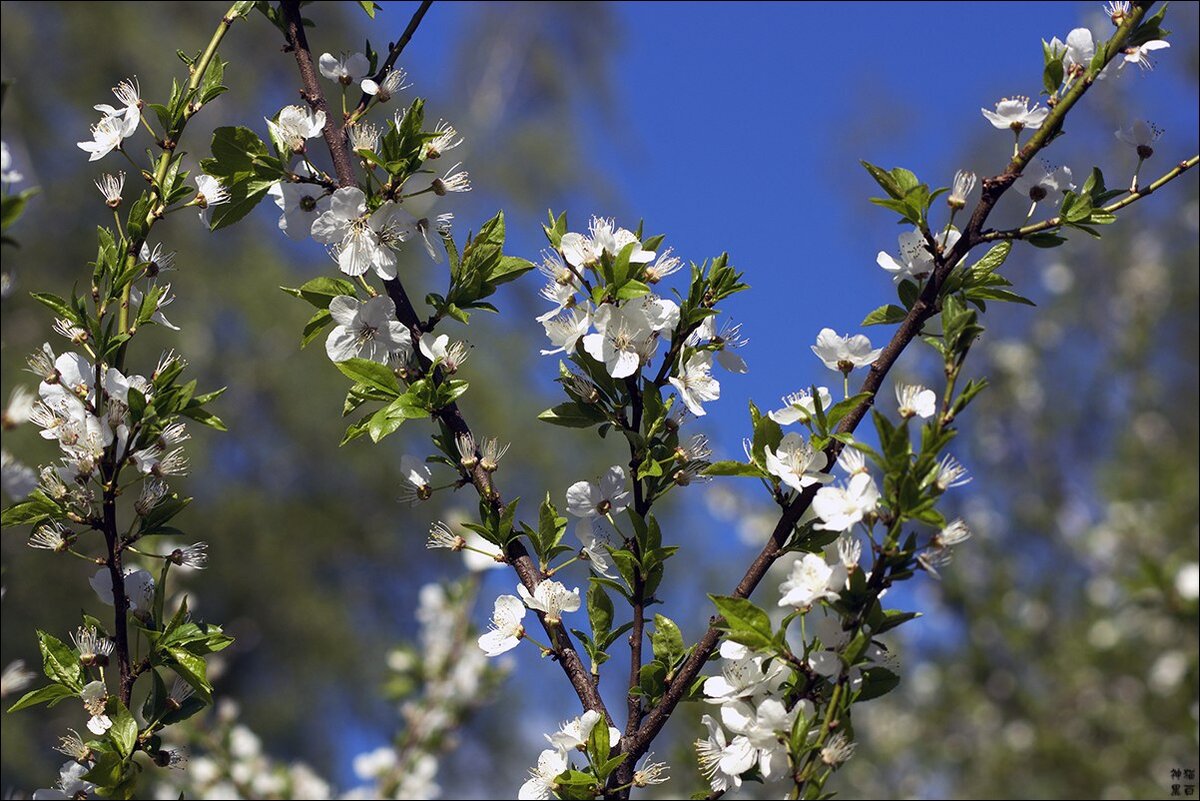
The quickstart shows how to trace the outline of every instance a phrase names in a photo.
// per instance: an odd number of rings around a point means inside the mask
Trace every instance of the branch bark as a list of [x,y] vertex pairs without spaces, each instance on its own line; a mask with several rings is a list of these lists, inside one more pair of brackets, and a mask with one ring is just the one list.
[[[345,187],[358,185],[343,125],[329,113],[302,23],[298,0],[284,0],[282,5],[289,48],[295,56],[303,85],[301,94],[315,110],[326,110],[326,122],[323,132],[334,165],[338,186]],[[536,612],[553,648],[553,653],[585,708],[600,712],[611,725],[612,719],[587,668],[575,648],[565,626],[547,623],[542,612]],[[395,306],[398,320],[409,329],[415,345],[424,331],[420,320],[402,282],[398,279],[384,280],[385,290]],[[544,577],[522,542],[513,541],[504,553],[521,582],[531,594]],[[503,503],[490,474],[477,463],[470,471],[471,482],[481,497],[495,509],[502,509]],[[471,434],[471,430],[455,402],[435,411],[435,417],[455,435]],[[404,34],[393,48],[389,63],[393,63],[412,36],[432,0],[427,0],[414,16]],[[421,357],[427,369],[430,365]]]

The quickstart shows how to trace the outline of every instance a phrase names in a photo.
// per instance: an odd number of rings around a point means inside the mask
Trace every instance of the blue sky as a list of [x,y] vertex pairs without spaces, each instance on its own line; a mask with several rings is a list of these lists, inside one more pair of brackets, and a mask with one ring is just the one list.
[[[867,311],[894,299],[891,283],[874,262],[879,249],[893,250],[898,229],[886,212],[865,202],[876,187],[857,162],[861,157],[884,166],[905,165],[933,186],[947,184],[957,167],[993,174],[1003,168],[1012,139],[989,127],[978,110],[1012,94],[1038,95],[1041,75],[1041,39],[1065,35],[1082,24],[1105,36],[1112,27],[1099,13],[1101,3],[844,3],[823,17],[808,3],[649,3],[617,4],[621,32],[612,84],[616,89],[619,138],[610,136],[614,126],[595,124],[587,153],[623,202],[617,209],[591,207],[587,186],[567,211],[578,229],[591,213],[614,215],[629,227],[644,218],[648,231],[665,233],[678,254],[695,262],[727,250],[752,287],[728,305],[730,315],[744,324],[751,374],[723,381],[723,399],[705,421],[721,449],[736,454],[745,428],[746,398],[767,406],[794,389],[837,380],[807,350],[822,326],[852,333]],[[1165,102],[1181,89],[1170,69],[1144,75],[1131,68],[1119,80],[1139,82],[1138,110],[1168,130],[1159,164],[1196,147],[1197,107]],[[444,46],[471,12],[472,4],[435,4],[405,55],[410,71],[436,84]],[[538,219],[515,217],[508,225],[513,246],[534,253],[542,246]],[[413,4],[388,2],[376,23],[390,30],[405,23]],[[987,137],[986,161],[965,165],[952,161],[977,137]],[[1104,165],[1113,182],[1124,180],[1130,165]],[[879,328],[866,332],[881,343],[889,332]],[[517,291],[535,291],[528,278]],[[1182,48],[1162,58],[1183,58]],[[1077,175],[1092,165],[1078,163]]]

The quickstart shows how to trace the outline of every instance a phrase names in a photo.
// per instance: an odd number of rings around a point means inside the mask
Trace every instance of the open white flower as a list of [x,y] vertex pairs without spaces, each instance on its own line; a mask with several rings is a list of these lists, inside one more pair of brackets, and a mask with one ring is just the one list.
[[801,434],[793,432],[784,436],[775,452],[769,447],[763,447],[767,470],[778,478],[786,485],[798,491],[812,485],[828,483],[833,480],[832,476],[822,472],[829,462],[823,451],[815,450]]
[[1037,104],[1029,108],[1029,98],[1025,96],[1015,96],[1011,98],[1005,98],[997,102],[995,106],[995,111],[981,109],[982,115],[998,129],[1010,129],[1017,133],[1026,128],[1033,129],[1039,128],[1045,120],[1050,110]]
[[201,174],[196,177],[196,184],[197,192],[192,202],[199,208],[199,216],[206,226],[210,224],[210,213],[211,207],[228,203],[231,198],[228,190],[223,186],[219,180],[209,175]]
[[120,122],[123,137],[127,137],[133,134],[140,120],[140,113],[143,102],[140,97],[140,88],[135,78],[120,81],[112,90],[113,94],[121,104],[120,109],[107,104],[97,104],[93,108],[101,113],[107,118],[111,118]]
[[771,694],[779,688],[786,678],[786,671],[777,660],[764,668],[766,660],[744,645],[727,640],[720,645],[719,653],[722,658],[720,674],[707,678],[703,684],[703,692],[709,703],[724,704],[733,700],[760,698]]
[[936,412],[937,398],[933,391],[922,386],[897,383],[894,387],[899,406],[898,411],[902,418],[907,419],[917,416],[923,419],[928,419]]
[[817,387],[817,397],[812,396],[808,390],[801,390],[783,397],[783,408],[769,412],[767,417],[781,425],[787,425],[797,422],[807,423],[816,413],[816,405],[818,401],[823,412],[827,412],[833,405],[832,397],[827,387]]
[[52,789],[40,789],[34,792],[33,797],[34,801],[43,801],[62,800],[93,797],[97,786],[83,778],[91,769],[90,765],[70,759],[62,765],[56,787]]
[[572,309],[563,314],[541,321],[545,330],[546,334],[554,348],[540,350],[541,355],[548,355],[559,353],[574,354],[578,342],[591,328],[591,316],[586,310]]
[[1162,130],[1153,123],[1142,119],[1135,119],[1126,128],[1116,131],[1115,135],[1118,140],[1135,148],[1138,157],[1142,160],[1150,158],[1153,154],[1153,145],[1162,134]]
[[607,303],[600,306],[593,316],[593,323],[597,329],[596,333],[587,334],[582,338],[584,349],[589,355],[606,366],[609,375],[615,378],[625,378],[635,374],[640,368],[642,361],[642,353],[654,335],[654,330],[642,308],[628,303],[620,307]]
[[702,403],[717,400],[720,395],[720,384],[712,375],[712,357],[709,352],[701,351],[692,354],[676,376],[671,376],[669,380],[678,392],[681,399],[690,411],[697,417],[706,415]]
[[298,105],[288,105],[281,109],[275,120],[266,119],[271,137],[292,153],[304,153],[306,140],[320,136],[326,120],[325,111],[317,111]]
[[369,70],[369,61],[363,53],[343,54],[337,58],[330,53],[323,53],[319,59],[318,64],[321,74],[326,78],[346,86],[350,86],[367,74]]
[[626,486],[627,478],[624,468],[619,465],[613,465],[595,482],[579,481],[569,487],[566,494],[567,509],[570,514],[581,518],[610,515],[620,513],[628,507],[630,500],[630,493]]
[[92,681],[83,687],[80,696],[86,710],[90,716],[87,726],[90,731],[98,736],[104,735],[113,725],[112,721],[105,713],[108,696],[104,683],[100,681]]
[[[84,141],[76,143],[79,148],[90,154],[89,161],[97,161],[121,146],[123,140],[127,135],[122,118],[105,116],[91,128],[92,141]],[[134,125],[136,129],[136,119]]]
[[1120,66],[1122,67],[1126,64],[1137,64],[1141,69],[1152,70],[1154,65],[1150,56],[1152,52],[1170,47],[1170,43],[1164,40],[1152,40],[1135,47],[1126,48],[1123,52],[1124,59]]
[[1029,198],[1034,205],[1044,200],[1053,193],[1064,193],[1075,188],[1072,178],[1072,171],[1067,167],[1057,167],[1043,161],[1036,165],[1031,165],[1013,182],[1013,191]]
[[721,721],[734,734],[743,735],[756,750],[760,771],[765,781],[771,781],[779,778],[787,772],[789,763],[788,750],[785,744],[798,714],[805,710],[805,703],[811,708],[811,702],[801,700],[789,712],[782,702],[774,698],[765,698],[758,705],[756,709],[744,701],[735,701],[721,706]]
[[833,329],[823,328],[819,333],[816,343],[810,348],[828,368],[839,371],[847,375],[854,369],[869,366],[883,353],[881,348],[872,349],[870,340],[865,335],[839,336]]
[[601,536],[603,529],[598,533],[599,525],[598,518],[590,517],[584,517],[579,520],[575,528],[575,533],[582,545],[581,558],[587,561],[591,567],[597,574],[614,579],[610,553],[605,537]]
[[[155,582],[153,577],[148,571],[125,566],[124,571],[124,587],[130,610],[134,612],[145,612],[150,611],[155,596]],[[109,606],[114,606],[111,575],[107,567],[102,567],[89,581],[101,602]]]
[[812,508],[821,521],[813,528],[837,531],[847,531],[876,509],[879,497],[878,490],[871,476],[862,472],[854,474],[844,487],[826,486],[817,491],[812,503]]
[[388,296],[380,295],[361,302],[354,297],[342,295],[332,299],[329,306],[330,314],[336,324],[327,337],[326,350],[330,360],[340,362],[353,358],[361,358],[387,365],[392,354],[401,351],[411,353],[411,335],[408,329],[396,320],[394,304]]
[[574,612],[580,608],[580,596],[578,588],[568,591],[562,583],[549,579],[540,581],[536,586],[534,591],[531,595],[522,583],[518,585],[518,594],[528,608],[543,612],[547,623],[560,623],[562,612]]
[[[561,724],[559,731],[554,734],[545,735],[548,741],[563,753],[585,749],[594,727],[603,720],[602,714],[594,710],[588,710],[580,716]],[[609,726],[610,746],[615,746],[620,738],[620,732],[615,727]]]
[[467,359],[470,351],[466,343],[458,341],[452,343],[447,334],[435,335],[429,332],[422,334],[418,342],[420,353],[432,363],[440,364],[447,373],[454,374]]
[[840,563],[830,566],[820,554],[808,553],[801,558],[794,560],[789,578],[780,584],[781,597],[778,603],[780,607],[791,606],[798,609],[810,608],[817,601],[836,598],[839,592],[845,585],[847,578],[846,568]]
[[[911,280],[918,281],[927,277],[935,267],[934,257],[929,250],[924,235],[917,229],[900,234],[898,239],[899,251],[899,258],[881,250],[877,256],[877,264],[892,275],[894,281]],[[962,235],[956,230],[951,229],[945,236],[943,251],[948,252]],[[963,202],[965,206],[965,192]]]
[[478,638],[478,645],[488,657],[495,657],[516,647],[524,633],[524,627],[522,623],[527,611],[520,598],[510,595],[501,595],[495,601],[490,630]]
[[[331,202],[329,194],[319,185],[305,182],[281,181],[271,186],[268,193],[282,212],[277,226],[290,238],[299,241],[310,237],[313,223],[319,216],[329,210]],[[314,177],[314,172],[307,164],[302,162],[297,166],[296,173],[302,176],[310,178]]]
[[368,78],[361,81],[361,88],[364,93],[372,96],[380,103],[387,103],[395,93],[411,86],[405,82],[406,72],[402,69],[390,69],[385,75],[380,83]]
[[569,763],[566,755],[558,749],[548,749],[541,752],[539,756],[537,766],[530,770],[530,778],[524,782],[518,791],[518,801],[546,801],[555,798],[556,777],[569,768]]
[[723,793],[732,788],[740,787],[742,783],[741,775],[752,768],[758,758],[758,752],[744,735],[739,735],[728,741],[723,730],[711,715],[704,715],[702,721],[709,731],[707,739],[701,739],[694,742],[701,772],[709,782],[714,792]]
[[394,250],[406,237],[402,227],[396,224],[397,205],[389,201],[384,203],[371,214],[367,214],[366,195],[357,187],[343,187],[333,192],[328,210],[320,214],[312,223],[311,234],[319,242],[333,246],[333,253],[341,271],[350,276],[362,275],[373,268],[382,279],[389,280],[396,278],[396,256]]
[[1093,36],[1089,29],[1083,27],[1074,29],[1067,35],[1063,65],[1067,73],[1081,73],[1089,67],[1095,54],[1095,46]]

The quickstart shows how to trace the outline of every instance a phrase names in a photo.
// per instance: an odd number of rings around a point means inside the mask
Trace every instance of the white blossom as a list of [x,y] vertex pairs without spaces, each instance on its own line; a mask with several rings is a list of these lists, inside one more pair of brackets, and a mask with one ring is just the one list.
[[898,412],[902,418],[907,419],[917,416],[923,419],[928,419],[936,412],[937,400],[935,392],[920,385],[911,385],[898,382],[895,386],[895,392],[899,405]]
[[406,73],[404,69],[390,69],[384,76],[382,82],[377,82],[373,79],[368,78],[361,81],[361,88],[364,93],[372,96],[380,103],[387,103],[394,94],[412,85],[405,83]]
[[786,744],[796,717],[804,709],[799,703],[789,711],[779,699],[765,698],[758,704],[756,709],[744,701],[735,701],[721,706],[721,721],[734,735],[743,735],[756,750],[760,771],[765,781],[772,781],[780,778],[786,774],[789,766],[789,756]]
[[981,109],[982,115],[998,129],[1010,129],[1018,133],[1025,128],[1036,129],[1042,125],[1049,113],[1049,109],[1043,108],[1037,104],[1029,108],[1029,98],[1024,96],[1015,96],[1011,98],[1005,98],[997,102],[995,106],[995,111]]
[[[124,567],[124,587],[130,610],[134,612],[147,612],[151,610],[155,593],[155,582],[153,577],[148,571],[131,567]],[[109,606],[114,606],[111,574],[106,566],[96,572],[89,582],[101,602]]]
[[120,205],[125,181],[125,171],[118,171],[117,175],[105,174],[95,181],[95,185],[105,199],[106,204],[111,208],[116,208]]
[[408,329],[396,320],[394,303],[387,295],[379,295],[362,302],[351,296],[342,295],[332,298],[328,309],[335,325],[326,339],[326,351],[331,361],[340,362],[353,358],[360,358],[384,364],[388,363],[391,354],[398,352],[411,353],[411,335]]
[[867,473],[855,473],[844,487],[829,486],[820,488],[813,499],[812,508],[821,521],[813,528],[837,531],[847,531],[876,509],[879,496],[874,480]]
[[291,153],[304,153],[306,140],[320,136],[326,120],[325,111],[314,110],[298,105],[288,105],[281,109],[275,120],[266,119],[271,137],[280,143]]
[[396,224],[397,204],[387,201],[368,216],[365,193],[357,187],[344,187],[335,191],[330,200],[330,206],[312,222],[311,235],[319,242],[333,246],[333,253],[341,271],[350,276],[361,275],[372,269],[384,280],[396,278],[396,261],[395,248],[407,237],[402,227]]
[[20,182],[24,178],[23,174],[13,169],[13,160],[9,149],[7,143],[0,141],[0,183],[6,184]]
[[343,53],[340,57],[336,57],[329,53],[324,53],[319,57],[318,66],[321,74],[326,78],[346,86],[350,86],[369,73],[369,62],[364,54],[358,52],[349,54]]
[[104,683],[100,681],[92,681],[83,687],[80,696],[86,710],[90,717],[87,726],[92,733],[98,736],[104,735],[112,726],[113,722],[105,713],[108,696]]
[[839,592],[845,585],[847,577],[845,567],[840,563],[831,566],[820,554],[808,553],[802,557],[794,560],[788,579],[781,583],[780,588],[782,596],[777,605],[783,607],[789,606],[799,609],[807,609],[818,601],[836,598]]
[[728,741],[724,732],[718,723],[709,715],[704,715],[702,721],[708,730],[708,738],[694,741],[701,772],[709,782],[714,792],[723,793],[742,784],[741,774],[745,773],[754,765],[758,755],[757,751],[744,735],[739,735]]
[[[558,732],[546,735],[547,740],[554,746],[564,753],[585,749],[592,731],[604,719],[598,711],[592,710],[587,710],[580,716],[561,724]],[[615,727],[609,726],[610,746],[615,746],[620,738],[620,732]]]
[[814,484],[831,482],[834,478],[823,472],[828,462],[826,455],[821,451],[815,450],[801,434],[793,432],[784,436],[775,452],[769,447],[764,447],[765,462],[768,472],[777,477],[786,485],[799,492]]
[[692,413],[698,417],[706,414],[702,403],[717,400],[720,394],[720,384],[712,375],[712,356],[708,352],[699,351],[692,354],[676,375],[671,376],[669,380],[678,392],[682,401]]
[[557,749],[548,749],[541,752],[539,756],[537,766],[530,770],[530,778],[523,783],[518,792],[518,801],[545,801],[555,798],[556,777],[568,769],[569,765],[566,755]]
[[783,407],[768,413],[770,419],[781,425],[787,425],[797,422],[806,423],[815,416],[818,401],[823,412],[827,412],[833,405],[832,397],[827,387],[817,387],[817,395],[814,397],[809,390],[802,390],[782,397]]
[[630,500],[630,493],[626,486],[627,476],[623,466],[613,465],[595,482],[579,481],[569,487],[566,494],[567,509],[570,514],[580,518],[618,514],[628,507]]
[[615,579],[612,569],[611,558],[608,546],[605,540],[597,531],[600,525],[597,518],[591,517],[584,517],[579,520],[575,528],[575,533],[582,545],[581,558],[587,561],[592,569],[599,575]]
[[870,341],[865,335],[839,336],[831,328],[823,328],[818,335],[816,343],[810,348],[828,368],[842,372],[848,375],[853,369],[869,366],[883,353],[881,348],[872,349]]
[[782,685],[786,678],[787,672],[777,659],[768,665],[764,657],[753,652],[746,646],[727,640],[720,645],[719,653],[722,658],[720,674],[705,679],[703,686],[704,695],[710,703],[721,704],[742,698],[756,699],[771,695]]
[[1119,67],[1123,67],[1127,64],[1136,64],[1144,70],[1152,70],[1154,65],[1150,56],[1152,52],[1170,47],[1169,41],[1161,40],[1150,40],[1138,46],[1126,48],[1123,52],[1124,60]]
[[92,798],[97,785],[82,779],[91,769],[90,765],[71,760],[63,764],[60,770],[59,779],[54,789],[40,789],[34,792],[33,797],[34,801],[44,801],[61,799]]
[[229,191],[223,186],[219,180],[209,175],[201,174],[196,177],[196,184],[197,192],[192,202],[199,208],[199,216],[206,226],[210,224],[210,213],[211,207],[229,202],[230,198]]
[[[329,210],[331,202],[329,194],[320,186],[315,183],[282,181],[271,186],[268,193],[282,212],[277,226],[290,238],[299,241],[306,239],[310,236],[313,223],[319,216]],[[297,174],[310,178],[315,177],[314,172],[303,162],[297,166]]]
[[478,638],[478,645],[488,657],[495,657],[516,647],[524,633],[523,620],[526,614],[526,608],[519,597],[511,595],[501,595],[495,601],[490,630]]
[[579,609],[581,602],[578,588],[568,591],[562,583],[547,579],[539,582],[531,595],[522,583],[517,586],[518,594],[528,608],[544,612],[547,623],[560,623],[562,612],[573,612]]
[[614,378],[624,378],[634,375],[641,368],[643,352],[654,335],[654,330],[642,307],[628,303],[619,307],[612,304],[603,304],[596,311],[592,320],[598,332],[587,334],[582,338],[584,349],[590,356],[605,365],[607,372]]
[[557,353],[574,354],[578,342],[591,328],[591,316],[586,310],[572,309],[563,314],[541,321],[546,334],[554,348],[540,350],[541,355],[549,355]]
[[955,211],[966,207],[967,198],[975,188],[977,181],[977,177],[974,172],[958,170],[954,177],[951,191],[947,198],[948,205]]

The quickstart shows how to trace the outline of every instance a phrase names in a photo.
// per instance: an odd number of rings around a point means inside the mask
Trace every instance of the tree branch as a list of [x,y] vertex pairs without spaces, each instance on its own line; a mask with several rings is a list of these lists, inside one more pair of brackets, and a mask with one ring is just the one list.
[[[1112,213],[1130,205],[1144,198],[1197,165],[1200,160],[1200,156],[1194,156],[1179,163],[1171,170],[1149,185],[1129,194],[1098,210],[1107,213]],[[988,231],[980,235],[980,242],[989,242],[999,240],[1022,240],[1034,234],[1057,228],[1064,224],[1061,215],[1046,220],[1014,229]]]
[[[1067,113],[1095,81],[1095,77],[1121,50],[1130,33],[1136,28],[1152,3],[1136,2],[1107,45],[1104,63],[1086,72],[1053,108],[1041,127],[1011,161],[1001,175],[984,179],[981,196],[964,234],[945,256],[934,255],[936,266],[920,295],[879,357],[871,367],[860,390],[870,395],[841,420],[837,433],[852,433],[873,405],[875,396],[888,373],[904,350],[920,332],[927,321],[940,310],[939,292],[951,271],[971,249],[983,242],[980,232],[996,203],[1025,167],[1057,134]],[[636,735],[621,739],[620,750],[630,754],[628,760],[633,761],[643,755],[689,689],[715,649],[720,635],[714,615],[709,627],[669,686],[660,702],[647,716]],[[815,485],[798,495],[784,510],[768,541],[732,593],[734,597],[747,598],[759,584],[769,568],[780,555],[796,524],[809,507],[817,489]],[[828,461],[825,472],[829,472],[845,444],[835,439],[825,450]]]
[[[543,613],[537,612],[557,659],[585,708],[601,712],[609,723],[613,722],[587,669],[579,656],[564,625],[547,624]],[[301,94],[315,110],[328,110],[302,24],[298,0],[284,0],[282,5],[289,48],[295,56],[303,85]],[[343,126],[326,112],[326,122],[323,132],[335,169],[338,185],[342,187],[357,186],[357,179],[347,146]],[[398,320],[409,328],[415,346],[423,330],[419,317],[400,279],[384,280],[386,292],[395,305]],[[537,584],[544,578],[523,544],[515,539],[506,549],[505,556],[528,591],[533,592]],[[495,509],[503,508],[501,497],[490,475],[478,462],[470,471],[471,482],[481,497]],[[471,434],[471,430],[455,402],[435,411],[434,415],[454,436]],[[432,0],[426,0],[393,50],[393,62],[410,38]],[[419,355],[428,370],[429,362]]]
[[[422,0],[421,4],[411,18],[408,25],[397,42],[390,46],[390,52],[373,79],[376,83],[380,83],[392,68],[406,46],[412,38],[429,8],[434,0]],[[363,92],[355,109],[348,115],[347,119],[356,120],[365,112],[372,96]]]

